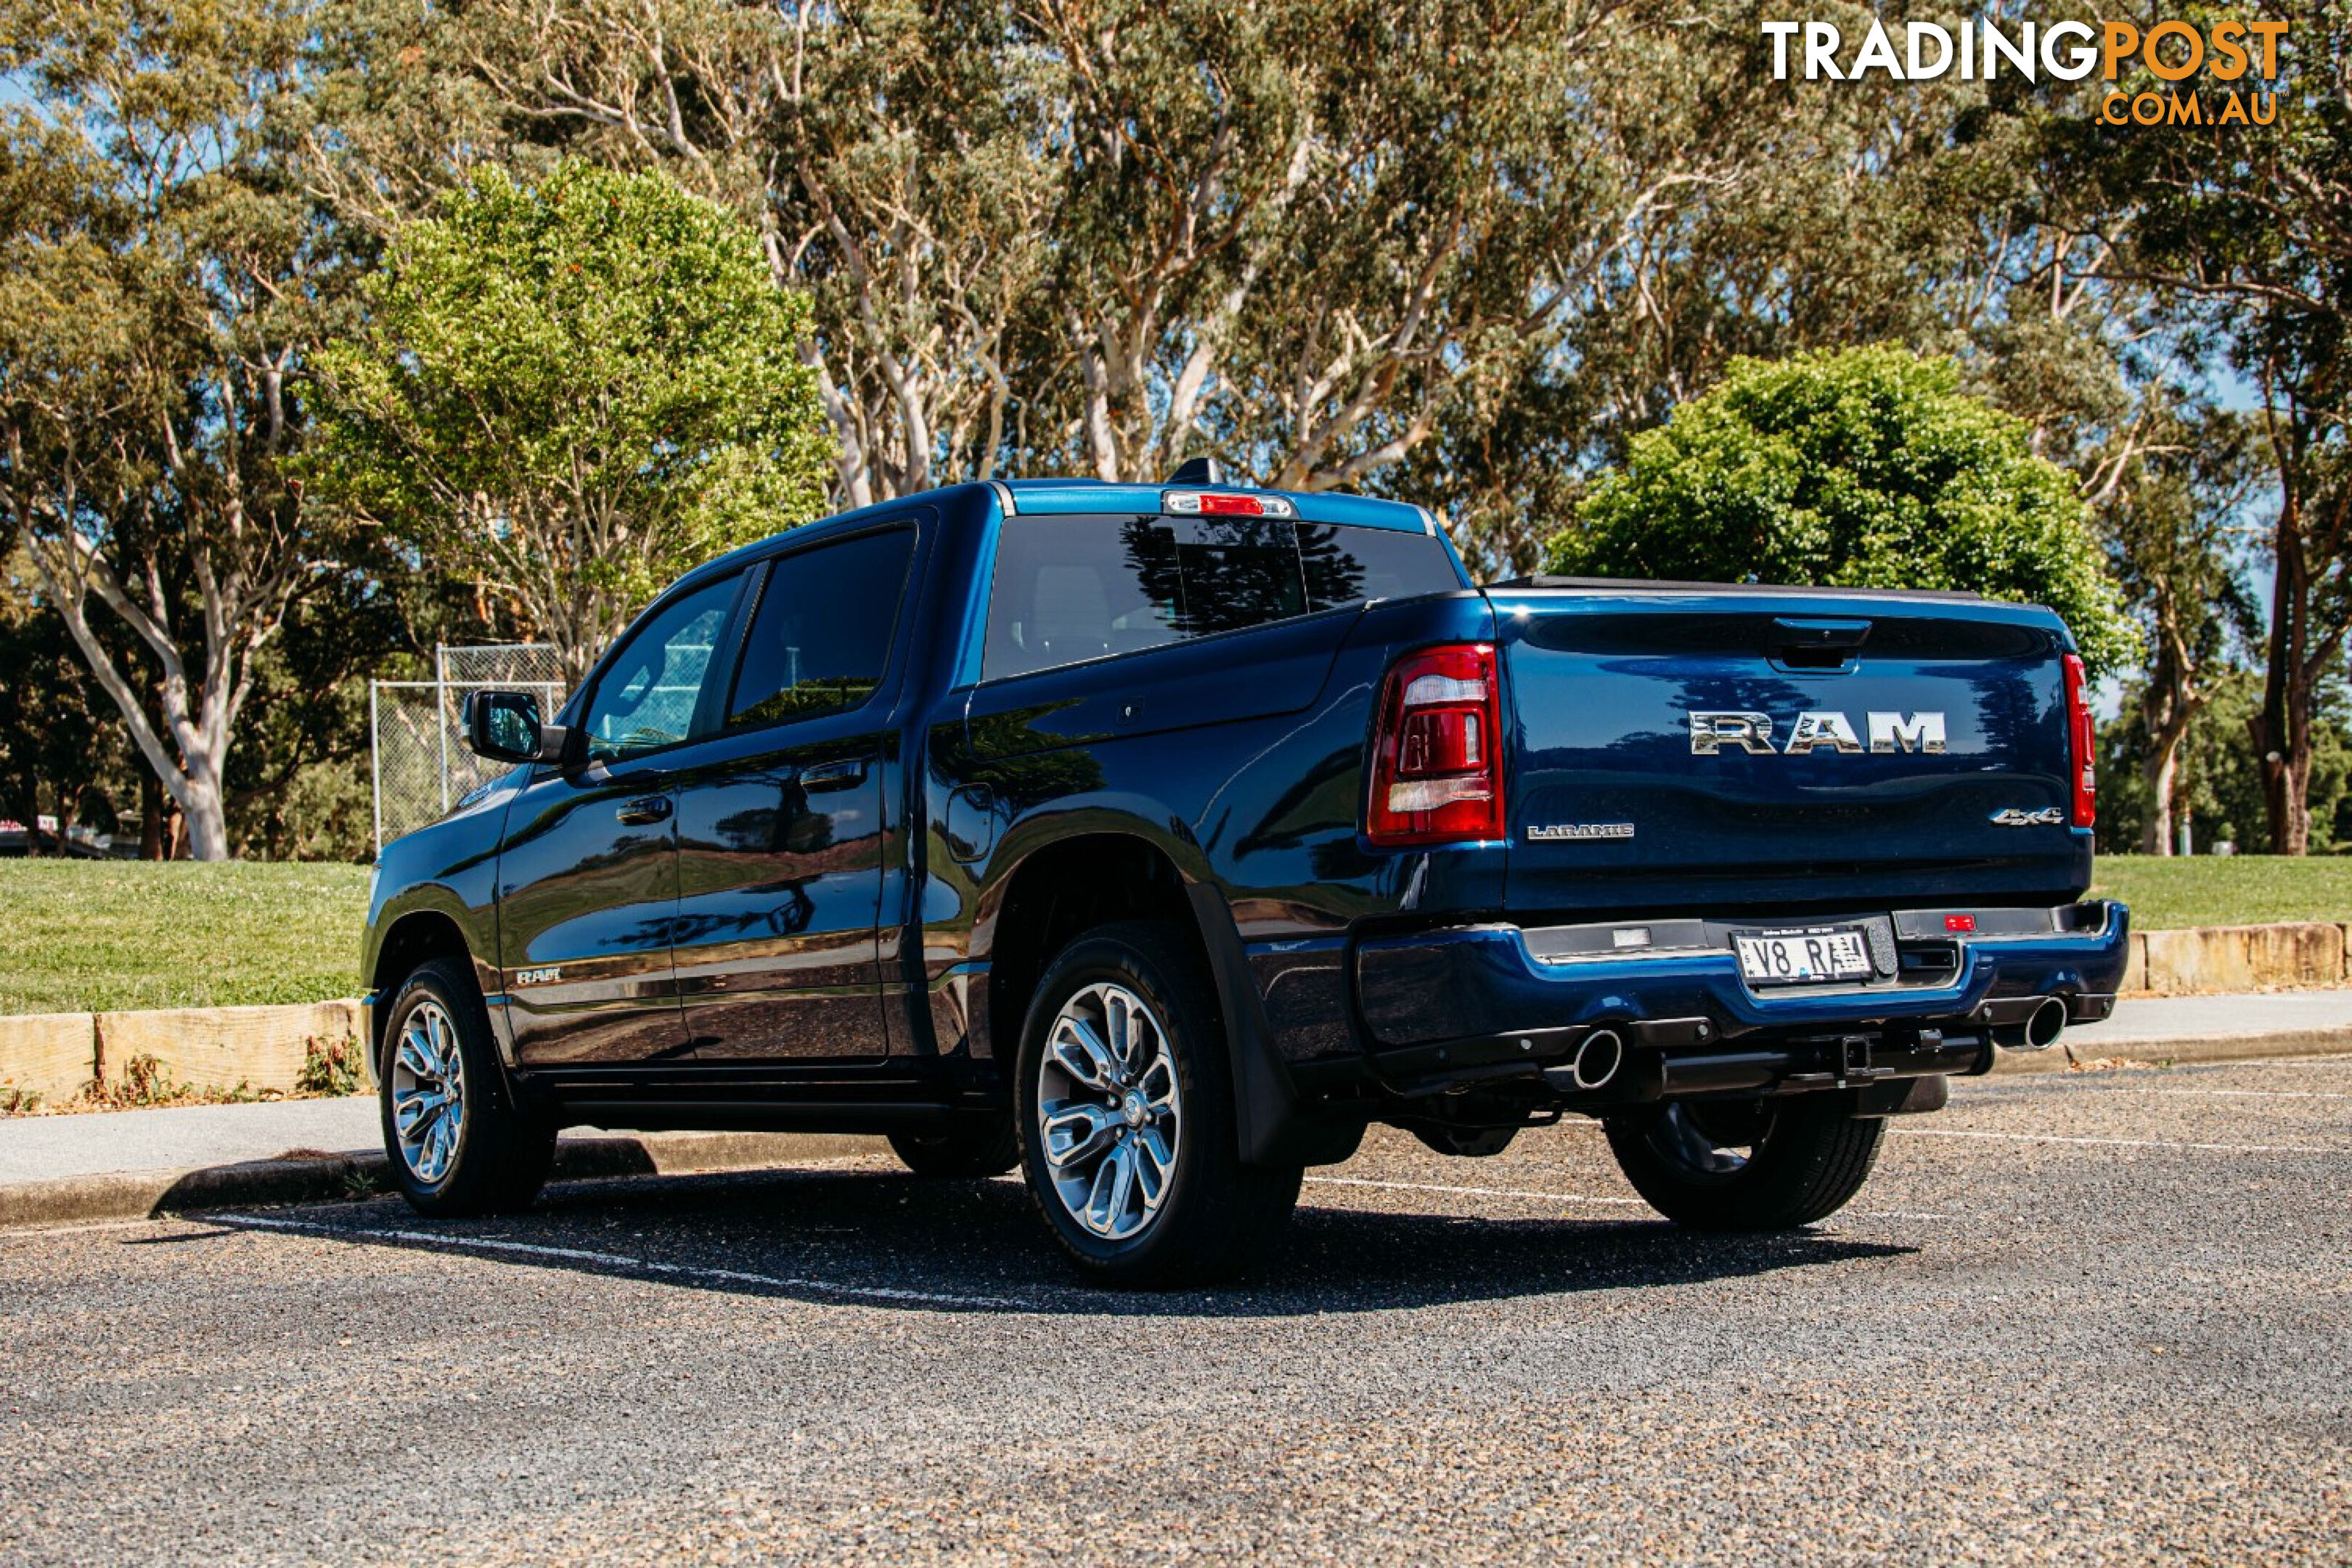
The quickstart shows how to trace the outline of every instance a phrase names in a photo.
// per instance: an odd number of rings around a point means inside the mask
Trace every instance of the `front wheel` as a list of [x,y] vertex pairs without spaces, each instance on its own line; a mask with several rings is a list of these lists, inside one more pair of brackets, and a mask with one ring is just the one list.
[[1249,1167],[1240,1161],[1233,1088],[1221,1018],[1202,963],[1176,930],[1157,922],[1116,923],[1076,940],[1056,958],[1040,983],[1024,1026],[1020,1070],[1023,1163],[1033,1196],[1061,1246],[1087,1274],[1100,1283],[1168,1289],[1214,1282],[1245,1272],[1269,1254],[1297,1200],[1302,1167]]
[[411,1205],[428,1215],[453,1216],[519,1210],[529,1206],[551,1168],[555,1134],[552,1126],[515,1104],[499,1060],[482,999],[461,961],[444,958],[426,963],[411,973],[396,994],[387,1016],[379,1079],[382,1121],[391,1174]]
[[1750,1232],[1789,1229],[1822,1219],[1843,1206],[1864,1184],[1871,1171],[1885,1127],[1883,1120],[1856,1118],[1843,1095],[1818,1095],[1781,1100],[1678,1101],[1610,1116],[1604,1123],[1610,1144],[1627,1179],[1653,1207],[1684,1227],[1715,1232]]

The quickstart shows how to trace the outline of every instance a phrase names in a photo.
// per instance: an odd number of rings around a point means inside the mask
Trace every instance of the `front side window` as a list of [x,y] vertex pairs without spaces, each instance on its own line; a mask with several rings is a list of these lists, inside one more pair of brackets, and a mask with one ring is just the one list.
[[608,762],[688,740],[704,682],[710,675],[714,653],[740,581],[731,574],[701,586],[664,605],[631,633],[621,653],[601,676],[584,718],[589,757]]
[[1442,542],[1426,534],[1238,517],[1014,517],[1005,520],[1000,535],[982,664],[983,678],[994,679],[1280,621],[1369,599],[1457,589],[1463,584]]
[[731,730],[804,719],[856,708],[872,696],[883,681],[908,576],[915,534],[900,527],[784,556],[774,563],[761,595],[728,710],[727,727]]

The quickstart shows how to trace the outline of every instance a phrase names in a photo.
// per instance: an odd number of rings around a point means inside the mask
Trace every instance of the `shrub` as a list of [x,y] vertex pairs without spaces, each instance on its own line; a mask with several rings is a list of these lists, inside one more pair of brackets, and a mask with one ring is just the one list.
[[1736,359],[1721,384],[1678,408],[1667,425],[1635,437],[1627,466],[1602,478],[1585,494],[1573,526],[1552,542],[1548,568],[1567,574],[1753,583],[1970,590],[1996,599],[2044,605],[2064,618],[2095,673],[2124,667],[2135,657],[2136,635],[2121,610],[2074,479],[2031,450],[2026,425],[1960,390],[1958,365],[1888,345],[1763,362]]

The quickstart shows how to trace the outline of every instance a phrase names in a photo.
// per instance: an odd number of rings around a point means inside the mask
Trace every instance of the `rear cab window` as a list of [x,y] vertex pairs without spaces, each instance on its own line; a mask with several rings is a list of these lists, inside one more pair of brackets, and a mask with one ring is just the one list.
[[1442,541],[1423,532],[1250,517],[1014,515],[1003,519],[997,549],[982,658],[982,679],[994,679],[1261,626],[1371,600],[1456,590],[1464,584]]

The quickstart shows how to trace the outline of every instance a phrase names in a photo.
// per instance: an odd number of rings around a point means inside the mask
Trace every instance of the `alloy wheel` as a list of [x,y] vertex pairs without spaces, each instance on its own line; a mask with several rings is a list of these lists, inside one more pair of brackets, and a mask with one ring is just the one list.
[[1164,1026],[1148,1005],[1131,990],[1106,982],[1083,987],[1064,1002],[1046,1036],[1037,1080],[1037,1131],[1055,1194],[1067,1215],[1090,1236],[1113,1243],[1132,1238],[1150,1225],[1165,1203],[1182,1148],[1182,1112],[1174,1057]]
[[455,1023],[437,1001],[424,999],[406,1016],[393,1059],[391,1079],[394,1127],[403,1161],[416,1182],[430,1186],[445,1178],[455,1160],[464,1125],[465,1103],[464,1068]]

